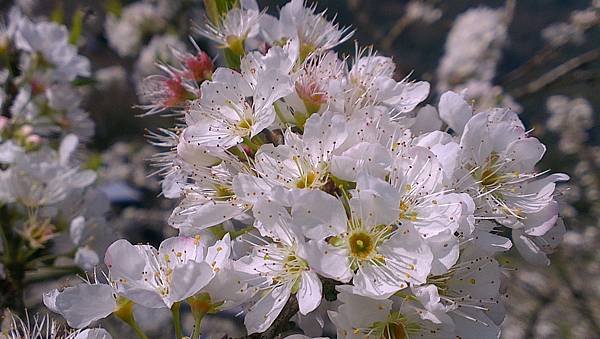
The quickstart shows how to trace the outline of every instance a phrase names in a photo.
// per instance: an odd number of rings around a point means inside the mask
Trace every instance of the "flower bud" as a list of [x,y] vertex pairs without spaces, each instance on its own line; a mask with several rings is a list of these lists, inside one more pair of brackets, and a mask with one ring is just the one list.
[[214,65],[212,60],[208,54],[203,51],[199,51],[197,55],[194,56],[190,54],[184,61],[184,64],[186,68],[184,75],[187,78],[200,82],[204,80],[210,80],[214,69]]
[[25,138],[25,142],[24,142],[26,151],[27,150],[34,150],[38,149],[41,144],[42,140],[42,139],[39,135],[35,134],[31,134]]
[[33,131],[33,127],[30,125],[22,125],[17,132],[18,135],[22,137],[26,137],[30,135]]
[[55,226],[51,224],[49,219],[45,220],[40,220],[34,218],[27,222],[22,229],[18,231],[22,238],[28,242],[30,247],[35,249],[39,248],[43,248],[48,241],[53,238],[57,235]]
[[0,117],[0,133],[1,133],[9,126],[10,122],[10,121],[7,117],[1,116]]

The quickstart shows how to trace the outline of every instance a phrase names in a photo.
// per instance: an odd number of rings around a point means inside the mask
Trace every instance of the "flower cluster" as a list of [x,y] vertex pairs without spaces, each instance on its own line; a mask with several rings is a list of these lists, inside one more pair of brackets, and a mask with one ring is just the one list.
[[175,65],[160,64],[164,74],[149,77],[145,84],[147,114],[170,111],[181,116],[177,126],[150,134],[153,144],[167,148],[154,159],[163,176],[163,196],[181,199],[169,218],[169,225],[179,230],[179,236],[164,240],[158,248],[118,240],[108,248],[104,261],[109,271],[107,283],[89,283],[50,292],[44,299],[46,305],[66,318],[70,326],[79,328],[113,313],[137,329],[130,310],[132,304],[171,309],[177,318],[182,301],[188,303],[197,322],[192,337],[197,339],[203,315],[241,307],[248,333],[280,334],[282,324],[295,315],[305,334],[320,335],[326,324],[334,324],[339,338],[498,338],[503,317],[502,267],[494,257],[514,246],[528,262],[548,264],[548,255],[560,241],[565,230],[554,196],[555,184],[569,177],[535,170],[546,149],[536,138],[531,137],[516,113],[503,107],[475,111],[460,93],[442,93],[437,106],[418,107],[429,95],[429,83],[396,78],[394,62],[369,48],[357,48],[354,57],[344,58],[332,50],[353,34],[301,0],[293,0],[281,8],[279,18],[266,14],[252,1],[207,1],[207,20],[197,31],[220,45],[228,67],[213,68],[212,60],[202,51],[179,52]]
[[596,25],[600,22],[600,15],[597,13],[600,8],[600,1],[596,0],[592,0],[586,9],[574,11],[570,14],[568,22],[564,22],[554,23],[543,29],[541,33],[544,40],[551,46],[555,48],[569,43],[580,44],[585,41],[585,32]]
[[506,8],[491,9],[486,7],[473,8],[468,10],[457,17],[448,35],[445,45],[445,51],[437,70],[437,90],[441,93],[448,90],[459,92],[466,92],[467,98],[473,101],[477,109],[485,109],[499,105],[509,107],[519,113],[520,107],[501,87],[493,82],[496,75],[496,69],[502,55],[502,50],[508,43],[508,27],[512,19],[513,9],[508,1]]
[[[7,16],[7,25],[0,30],[0,59],[4,62],[0,72],[0,212],[1,236],[0,283],[5,297],[4,301],[21,298],[19,291],[36,271],[46,269],[53,274],[69,274],[98,265],[102,254],[113,239],[109,237],[110,232],[103,215],[109,210],[108,200],[93,186],[97,174],[92,170],[83,168],[83,143],[93,135],[94,126],[87,113],[79,107],[82,94],[79,87],[91,73],[88,59],[80,55],[74,42],[76,36],[68,32],[66,27],[46,21],[33,22],[14,8]],[[57,246],[49,241],[65,234],[66,246]],[[70,259],[64,267],[54,267],[54,259]]]

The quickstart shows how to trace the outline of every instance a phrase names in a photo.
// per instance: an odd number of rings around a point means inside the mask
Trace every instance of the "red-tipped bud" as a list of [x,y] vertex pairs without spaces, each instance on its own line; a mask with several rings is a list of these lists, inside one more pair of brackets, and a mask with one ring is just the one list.
[[184,64],[186,69],[184,73],[184,77],[197,81],[195,82],[200,82],[204,80],[208,80],[212,78],[212,74],[214,69],[214,65],[212,60],[208,54],[201,50],[194,56],[190,54],[190,55],[184,59]]

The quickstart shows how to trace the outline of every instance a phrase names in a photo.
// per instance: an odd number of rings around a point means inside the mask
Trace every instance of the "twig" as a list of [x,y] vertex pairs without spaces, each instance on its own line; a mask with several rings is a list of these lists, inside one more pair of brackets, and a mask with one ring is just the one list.
[[14,80],[20,75],[20,70],[18,66],[18,55],[12,51],[8,51],[6,55],[2,58],[5,66],[9,71],[8,76],[4,84],[4,91],[6,96],[0,108],[0,115],[7,117],[11,116],[10,112],[10,108],[11,108],[15,99],[18,94],[18,89],[16,85]]
[[[547,44],[541,49],[531,58],[526,62],[510,72],[502,78],[499,82],[501,86],[506,87],[506,85],[516,80],[531,71],[537,66],[542,64],[552,57],[559,54],[560,49],[568,43],[568,41],[565,41],[560,44],[553,46],[554,45]],[[597,24],[590,24],[589,26],[583,27],[583,32],[597,25]]]
[[600,48],[592,50],[573,58],[558,66],[536,79],[529,83],[524,87],[518,88],[511,93],[512,97],[518,98],[534,93],[551,84],[563,76],[587,63],[588,63],[600,58]]
[[547,45],[540,50],[532,57],[526,62],[520,65],[515,69],[511,71],[501,79],[500,83],[504,86],[520,78],[532,70],[537,66],[541,64],[557,52],[558,46],[557,48],[553,48]]
[[405,29],[412,23],[413,19],[407,15],[403,15],[400,19],[398,19],[387,35],[386,35],[381,42],[382,49],[386,50],[390,50],[394,41],[398,38]]

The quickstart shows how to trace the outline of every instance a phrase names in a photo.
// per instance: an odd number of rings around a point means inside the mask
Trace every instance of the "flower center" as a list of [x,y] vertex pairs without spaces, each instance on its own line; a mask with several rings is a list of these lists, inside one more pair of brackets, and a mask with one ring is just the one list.
[[244,130],[248,130],[252,128],[253,122],[251,119],[246,118],[241,120],[240,120],[237,126],[239,129]]
[[494,170],[489,168],[483,171],[481,177],[481,183],[482,185],[487,187],[497,185],[500,181],[500,176],[496,174]]
[[223,185],[217,184],[219,185],[215,185],[215,200],[220,201],[228,201],[232,199],[235,195],[231,188],[224,185]]
[[316,46],[310,43],[306,42],[302,42],[300,45],[299,58],[300,62],[302,62],[312,53],[316,50]]
[[404,315],[396,311],[389,314],[388,318],[383,321],[379,321],[372,323],[369,327],[363,328],[354,328],[352,332],[356,335],[364,335],[365,337],[383,339],[409,339],[409,333],[420,333],[421,329],[419,325],[414,323],[408,323]]
[[308,263],[303,259],[297,256],[293,253],[292,252],[285,260],[283,265],[285,270],[287,273],[296,274],[300,273],[308,269]]
[[296,187],[300,189],[309,188],[313,186],[313,185],[316,181],[318,177],[317,173],[313,171],[309,171],[300,177],[296,183]]
[[501,164],[498,163],[499,157],[496,153],[492,153],[486,163],[483,169],[479,174],[479,178],[481,185],[487,188],[491,188],[498,185],[502,183],[503,179],[503,175],[500,171]]
[[351,255],[356,258],[360,260],[364,260],[368,258],[373,254],[375,247],[375,242],[372,238],[371,235],[365,232],[358,232],[351,235],[348,240]]
[[417,219],[417,213],[414,211],[410,211],[410,207],[411,207],[409,203],[403,200],[400,202],[399,209],[400,211],[399,218],[412,221],[416,221]]

